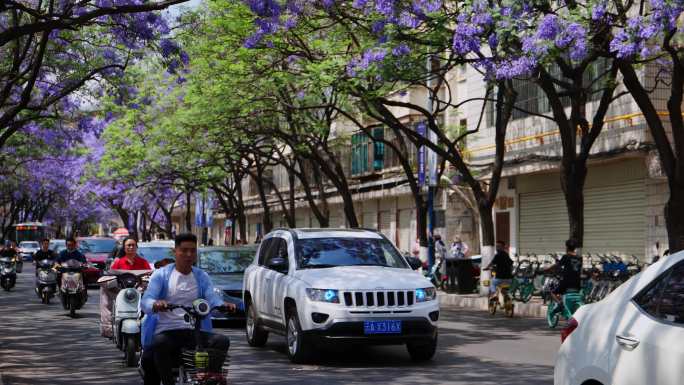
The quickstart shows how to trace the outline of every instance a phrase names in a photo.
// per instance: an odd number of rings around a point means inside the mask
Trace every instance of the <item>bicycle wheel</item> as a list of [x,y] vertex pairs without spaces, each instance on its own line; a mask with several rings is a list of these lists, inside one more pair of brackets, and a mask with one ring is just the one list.
[[496,298],[493,298],[489,300],[488,308],[489,312],[491,315],[495,315],[497,308],[497,302],[498,302]]
[[520,296],[520,300],[524,303],[525,303],[529,302],[532,297],[534,290],[534,286],[530,283],[527,284],[521,287],[520,291],[521,295]]
[[514,308],[515,306],[512,300],[513,299],[509,299],[507,303],[507,304],[504,305],[504,311],[506,316],[510,318],[512,318],[514,315]]
[[552,302],[547,308],[547,313],[546,317],[548,326],[552,329],[556,327],[559,321],[560,316],[558,311],[557,310],[558,305],[554,302]]

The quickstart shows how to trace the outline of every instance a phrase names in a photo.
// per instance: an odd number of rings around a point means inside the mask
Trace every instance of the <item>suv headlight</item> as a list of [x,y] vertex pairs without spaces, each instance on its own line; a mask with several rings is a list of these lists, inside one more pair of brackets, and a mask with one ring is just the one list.
[[307,288],[306,293],[310,300],[318,302],[336,303],[340,303],[338,292],[338,290],[328,289],[319,289]]
[[433,287],[429,287],[431,288],[426,288],[416,289],[415,295],[416,301],[417,302],[425,302],[433,300],[437,299],[436,298],[436,289]]

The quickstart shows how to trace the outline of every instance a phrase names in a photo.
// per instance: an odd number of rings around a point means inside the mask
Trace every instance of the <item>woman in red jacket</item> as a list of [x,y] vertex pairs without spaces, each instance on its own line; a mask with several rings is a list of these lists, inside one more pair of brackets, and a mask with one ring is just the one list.
[[[101,335],[108,338],[112,337],[111,315],[114,302],[119,291],[116,281],[110,275],[101,279],[97,282],[101,283],[100,298],[101,326],[100,324]],[[109,271],[120,270],[151,270],[149,263],[143,258],[137,255],[137,239],[130,237],[126,237],[123,242],[124,255],[116,259],[110,267]]]

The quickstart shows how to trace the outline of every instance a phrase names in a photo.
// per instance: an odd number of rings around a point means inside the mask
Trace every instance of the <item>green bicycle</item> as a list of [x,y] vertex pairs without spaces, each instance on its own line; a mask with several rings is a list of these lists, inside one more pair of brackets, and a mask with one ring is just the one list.
[[583,294],[578,291],[569,291],[562,296],[561,302],[553,300],[548,304],[546,317],[549,328],[553,328],[556,327],[561,317],[566,320],[571,319],[576,310],[584,304]]

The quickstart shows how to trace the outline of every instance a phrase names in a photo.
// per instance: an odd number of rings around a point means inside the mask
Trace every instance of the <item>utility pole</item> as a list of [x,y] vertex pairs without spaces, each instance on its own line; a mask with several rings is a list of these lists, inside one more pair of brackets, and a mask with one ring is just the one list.
[[[435,225],[434,204],[434,200],[435,188],[437,184],[436,166],[437,162],[437,154],[428,148],[428,160],[427,164],[428,168],[428,195],[427,199],[428,219],[428,263],[430,271],[435,261],[434,226]],[[432,88],[432,57],[428,51],[427,62],[428,75],[426,83],[427,93],[427,109],[432,116],[434,107]],[[427,124],[428,139],[431,143],[435,143],[436,139],[436,134]]]

